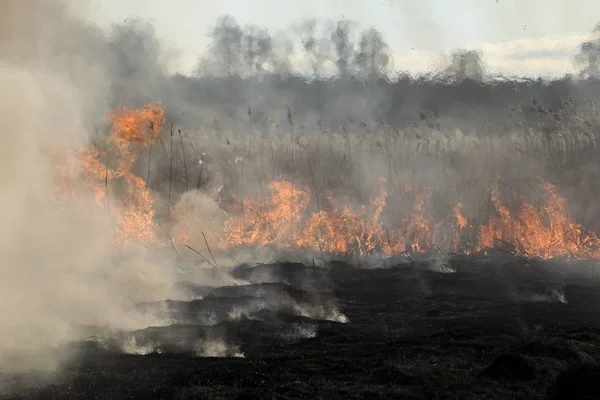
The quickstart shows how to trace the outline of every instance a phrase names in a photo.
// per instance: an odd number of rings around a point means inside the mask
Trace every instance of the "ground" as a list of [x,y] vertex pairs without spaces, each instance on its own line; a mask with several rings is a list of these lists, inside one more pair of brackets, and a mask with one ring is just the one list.
[[[283,263],[236,268],[234,277],[257,283],[219,288],[193,288],[203,299],[190,302],[168,302],[163,310],[175,316],[176,325],[137,331],[109,341],[87,341],[78,344],[82,355],[69,363],[59,380],[47,383],[33,372],[2,375],[7,392],[3,398],[66,399],[296,399],[594,399],[600,398],[600,368],[595,362],[600,358],[600,285],[593,277],[594,264],[590,262],[527,262],[504,253],[495,259],[457,257],[442,264],[427,262],[407,262],[389,268],[359,268],[336,262],[322,267]],[[124,337],[135,338],[135,346],[146,349],[147,355],[124,354],[121,350]],[[202,357],[197,354],[232,356],[228,357]]]

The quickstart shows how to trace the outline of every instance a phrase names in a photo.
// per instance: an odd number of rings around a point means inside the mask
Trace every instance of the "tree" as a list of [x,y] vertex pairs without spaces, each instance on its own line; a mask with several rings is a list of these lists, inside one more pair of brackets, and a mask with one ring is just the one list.
[[212,42],[209,48],[208,58],[201,60],[200,70],[209,70],[205,72],[218,74],[223,73],[226,75],[234,75],[239,74],[242,70],[243,63],[242,58],[242,43],[243,33],[242,29],[232,16],[224,16],[219,18],[217,23],[209,35],[212,40]]
[[331,40],[335,46],[336,54],[336,61],[335,63],[340,77],[344,78],[350,75],[351,62],[354,56],[355,51],[354,46],[350,38],[350,33],[353,25],[348,21],[342,20],[337,22],[336,26],[331,33]]
[[267,30],[259,28],[255,26],[249,26],[244,29],[242,42],[243,46],[243,58],[247,71],[252,74],[264,71],[266,67],[271,61],[273,57],[273,45],[271,37],[268,34]]
[[450,63],[446,70],[446,74],[451,80],[462,81],[467,80],[482,81],[484,76],[484,68],[481,55],[478,51],[460,49],[451,54]]
[[329,39],[326,40],[321,37],[317,37],[317,21],[313,19],[305,22],[299,27],[299,34],[304,52],[311,60],[311,66],[314,74],[317,78],[323,73],[325,61],[330,58],[331,50],[331,44]]
[[387,74],[391,59],[388,46],[379,32],[376,29],[372,28],[367,31],[363,32],[360,39],[358,52],[355,59],[355,63],[361,73],[369,77],[378,77]]
[[249,74],[254,75],[262,72],[274,64],[274,47],[272,39],[269,35],[267,30],[252,25],[242,28],[231,16],[225,16],[220,18],[210,34],[211,42],[207,57],[200,60],[199,71],[215,75],[238,76]]
[[579,73],[582,78],[600,78],[600,24],[597,24],[592,32],[593,36],[591,40],[585,42],[580,45],[579,53],[575,57],[575,63],[581,68]]

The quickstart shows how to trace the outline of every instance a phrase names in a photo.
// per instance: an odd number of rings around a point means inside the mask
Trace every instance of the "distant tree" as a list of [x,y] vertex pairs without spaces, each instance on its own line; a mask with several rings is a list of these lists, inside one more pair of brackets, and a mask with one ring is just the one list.
[[[358,74],[366,77],[381,76],[387,73],[391,60],[388,47],[379,32],[373,28],[356,35],[352,32],[358,24],[350,21],[342,20],[338,22],[310,20],[306,21],[294,29],[299,38],[301,54],[295,53],[296,48],[291,40],[278,37],[276,43],[266,30],[255,26],[242,27],[229,15],[220,18],[210,33],[211,42],[207,55],[200,60],[198,71],[200,74],[207,73],[211,75],[254,75],[268,70],[285,75],[289,75],[292,63],[308,62],[315,77],[322,77],[324,73],[330,73],[332,66],[338,77],[345,78]],[[359,43],[353,42],[358,35]]]
[[213,40],[209,47],[207,58],[201,60],[199,69],[210,73],[230,75],[237,75],[243,70],[242,49],[243,30],[233,17],[229,16],[224,16],[219,18],[217,23],[208,36]]
[[461,49],[452,53],[450,60],[450,64],[446,69],[445,74],[449,79],[459,81],[467,80],[482,81],[484,76],[484,67],[481,55],[478,51]]
[[245,75],[253,75],[263,72],[274,64],[274,47],[272,39],[267,30],[251,25],[243,28],[230,16],[225,16],[220,18],[215,26],[211,31],[209,35],[212,41],[205,57],[200,60],[198,72],[214,75],[238,76]]
[[331,59],[331,42],[330,38],[318,37],[317,32],[318,24],[317,20],[313,19],[304,22],[298,29],[304,55],[309,57],[314,76],[317,77],[321,76],[324,71],[325,62]]
[[292,73],[294,61],[292,58],[294,56],[296,48],[292,40],[288,37],[286,33],[282,32],[275,36],[275,40],[272,41],[272,70],[276,75],[289,77]]
[[376,29],[372,28],[361,34],[358,51],[355,58],[355,63],[362,74],[371,77],[379,77],[387,74],[391,59],[388,46],[381,35]]
[[355,51],[354,44],[351,39],[351,31],[354,24],[346,20],[342,20],[337,22],[337,23],[331,34],[331,40],[335,46],[336,56],[336,62],[335,62],[339,76],[344,78],[350,75],[351,62],[355,55]]
[[585,42],[580,45],[579,53],[575,57],[575,62],[580,68],[579,76],[583,78],[600,78],[600,24],[597,24],[593,30],[591,40]]
[[273,58],[273,42],[267,31],[267,30],[259,28],[255,26],[249,26],[244,29],[242,42],[243,48],[243,59],[248,72],[253,74],[264,71]]

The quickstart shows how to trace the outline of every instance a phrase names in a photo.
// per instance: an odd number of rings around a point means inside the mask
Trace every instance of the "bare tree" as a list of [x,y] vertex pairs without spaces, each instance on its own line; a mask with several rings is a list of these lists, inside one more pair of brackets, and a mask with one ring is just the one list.
[[254,74],[264,71],[273,58],[273,45],[272,40],[266,29],[262,29],[255,26],[249,26],[244,29],[242,42],[243,50],[243,59],[246,67],[249,73]]
[[354,45],[351,40],[351,32],[353,24],[346,20],[342,20],[337,22],[337,23],[331,34],[331,40],[335,46],[336,56],[336,65],[339,76],[346,79],[350,74],[351,62],[354,57],[355,52]]
[[579,53],[575,57],[575,62],[580,68],[580,77],[585,78],[600,78],[600,24],[597,24],[593,30],[591,40],[585,42],[580,45]]
[[331,43],[329,38],[317,37],[317,31],[318,25],[317,21],[313,19],[305,22],[300,26],[299,31],[301,38],[302,47],[306,56],[310,57],[313,73],[315,77],[319,77],[324,71],[324,65],[327,60],[331,58]]
[[360,39],[358,52],[355,59],[355,63],[360,71],[361,72],[369,77],[378,77],[387,74],[391,59],[388,46],[381,35],[376,29],[372,28],[367,31],[363,32]]
[[199,70],[215,74],[235,75],[240,73],[243,69],[242,50],[242,46],[243,30],[233,17],[229,16],[225,16],[220,18],[210,34],[212,42],[209,48],[208,57],[201,60]]
[[478,51],[460,49],[451,54],[450,63],[445,72],[447,77],[451,80],[462,81],[467,80],[482,81],[484,77],[484,67],[481,55]]

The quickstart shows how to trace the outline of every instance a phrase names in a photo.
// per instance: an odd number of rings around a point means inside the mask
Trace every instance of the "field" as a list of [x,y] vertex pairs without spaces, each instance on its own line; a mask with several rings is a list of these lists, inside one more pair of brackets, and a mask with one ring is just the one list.
[[[0,195],[0,398],[149,399],[353,398],[358,399],[600,399],[600,342],[598,261],[600,257],[600,97],[600,27],[575,49],[579,75],[553,79],[492,76],[486,69],[484,54],[458,48],[438,70],[412,76],[392,64],[391,51],[375,28],[356,31],[348,21],[309,21],[291,29],[289,37],[221,17],[210,33],[211,44],[199,59],[197,74],[168,74],[169,52],[149,22],[119,22],[106,31],[83,19],[64,1],[4,0],[0,41],[0,113],[2,189]],[[313,72],[300,72],[298,61]]]
[[[444,129],[427,122],[427,115],[411,128],[398,130],[386,125],[365,133],[299,132],[291,109],[287,108],[287,128],[267,135],[252,129],[246,136],[214,130],[191,132],[169,123],[168,114],[159,102],[140,108],[120,108],[109,115],[110,129],[76,152],[77,157],[68,164],[59,152],[48,149],[48,162],[54,172],[51,207],[80,209],[111,224],[102,238],[117,256],[109,261],[117,271],[106,286],[84,280],[81,284],[106,290],[115,286],[123,290],[103,325],[68,313],[69,322],[80,338],[45,351],[61,364],[54,374],[21,370],[3,375],[6,398],[383,398],[479,399],[488,398],[553,399],[595,398],[600,390],[597,386],[600,328],[595,317],[600,304],[595,262],[600,256],[600,240],[592,194],[596,189],[596,105],[568,106],[555,115],[539,103],[536,110],[520,109],[511,130],[490,134],[490,125],[468,131]],[[35,355],[16,351],[11,365],[35,367]],[[537,122],[520,131],[516,120],[527,120],[533,111]]]
[[[325,268],[283,263],[234,268],[231,275],[253,283],[215,288],[193,287],[202,300],[166,303],[174,321],[172,325],[122,333],[129,341],[129,354],[125,354],[115,338],[104,340],[96,338],[70,345],[81,350],[80,357],[66,366],[57,381],[45,387],[42,377],[29,373],[2,374],[2,379],[15,394],[2,398],[69,399],[165,398],[231,399],[262,398],[445,399],[592,399],[600,395],[598,358],[600,354],[600,327],[597,316],[600,307],[600,285],[591,277],[591,264],[565,266],[557,263],[526,263],[501,253],[493,256],[448,261],[453,272],[432,268],[433,262],[417,261],[387,268],[361,269],[342,263],[332,263]],[[201,352],[209,357],[198,357],[198,338],[205,338]]]

